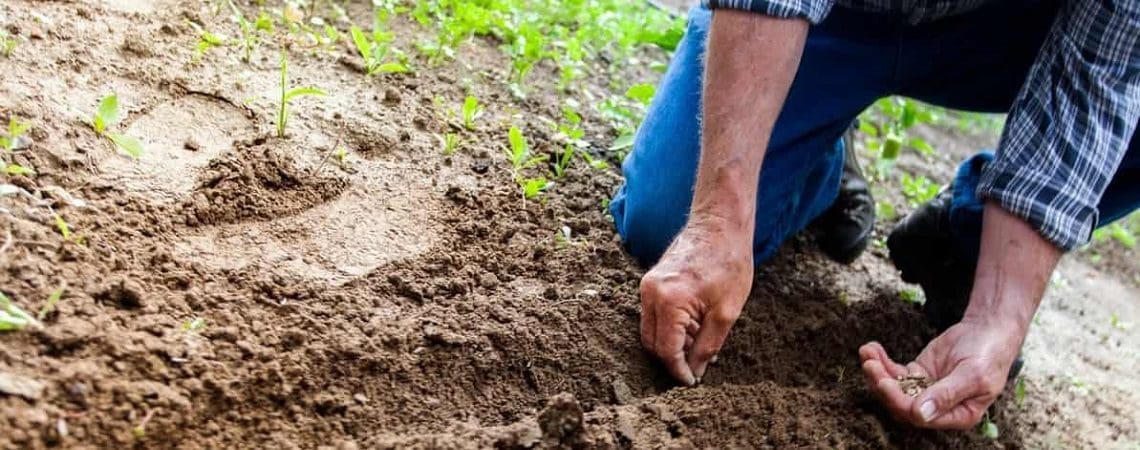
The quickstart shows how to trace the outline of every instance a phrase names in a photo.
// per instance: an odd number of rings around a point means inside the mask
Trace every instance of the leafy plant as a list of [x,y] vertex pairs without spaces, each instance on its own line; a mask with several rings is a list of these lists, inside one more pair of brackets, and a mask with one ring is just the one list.
[[12,331],[21,330],[29,326],[36,327],[42,327],[39,321],[13,303],[3,292],[0,292],[0,331]]
[[10,58],[19,44],[17,38],[10,36],[6,30],[0,30],[0,51],[6,58]]
[[193,62],[199,62],[204,55],[212,48],[224,46],[226,45],[227,40],[224,36],[212,33],[200,25],[189,20],[188,23],[195,31],[198,34],[199,38],[195,45],[194,50]]
[[556,178],[560,178],[564,176],[567,169],[571,163],[575,154],[575,150],[573,146],[567,143],[563,151],[555,162],[553,169],[554,177]]
[[[9,119],[8,127],[6,134],[0,136],[0,148],[7,152],[11,152],[21,145],[21,139],[31,128],[31,122],[21,120],[14,116]],[[34,174],[33,170],[19,164],[1,161],[4,173],[11,175],[25,175]]]
[[17,147],[20,138],[24,135],[31,129],[32,125],[30,121],[25,121],[13,116],[9,120],[6,134],[0,137],[0,148],[6,151],[12,151]]
[[66,284],[61,286],[51,293],[46,302],[40,310],[37,316],[38,321],[42,321],[55,310],[57,304],[61,300],[66,288]]
[[513,126],[509,129],[508,136],[509,148],[507,151],[507,155],[512,165],[512,172],[516,179],[520,177],[521,170],[543,162],[547,160],[546,155],[534,156],[531,152],[528,143],[521,130],[517,126]]
[[[264,12],[260,12],[257,18],[253,20],[247,19],[232,0],[228,3],[238,24],[241,32],[242,60],[248,62],[251,60],[253,52],[260,46],[261,38],[261,33],[272,33],[275,27],[273,18]],[[207,47],[213,44],[206,43]]]
[[407,65],[399,62],[384,62],[391,48],[390,44],[393,39],[393,33],[382,31],[377,24],[370,37],[358,27],[354,25],[350,29],[350,33],[356,48],[364,60],[366,76],[372,76],[379,73],[400,73],[408,71]]
[[922,296],[917,290],[911,289],[904,289],[899,291],[899,298],[904,301],[908,303],[915,304],[921,304],[925,301]]
[[552,184],[542,177],[537,178],[519,179],[518,181],[523,192],[524,199],[535,199],[544,191],[549,188]]
[[467,129],[472,130],[475,128],[475,120],[482,116],[484,111],[477,98],[471,95],[465,97],[462,107],[462,116],[464,125]]
[[109,131],[109,128],[117,124],[120,119],[119,102],[116,94],[112,93],[102,98],[96,112],[91,121],[92,126],[97,135],[107,138],[120,150],[132,157],[137,159],[141,156],[144,150],[142,145],[136,138],[123,134]]
[[909,136],[909,130],[917,124],[922,123],[935,124],[941,119],[935,108],[917,101],[901,97],[888,97],[876,101],[873,106],[863,113],[859,119],[859,129],[867,136],[866,143],[867,149],[877,155],[876,163],[873,167],[875,172],[884,174],[890,171],[903,149],[910,148],[924,155],[934,154],[934,148],[922,138]]
[[1015,392],[1015,403],[1019,408],[1023,406],[1026,395],[1026,382],[1024,376],[1019,376],[1015,385],[1014,394]]
[[656,89],[654,85],[650,84],[639,84],[631,87],[626,91],[626,96],[637,101],[643,105],[648,106],[655,94]]
[[446,157],[454,154],[458,148],[459,144],[459,136],[454,133],[447,133],[442,137],[440,138],[443,144],[443,153]]
[[282,50],[280,64],[281,86],[281,95],[279,101],[279,107],[277,119],[277,137],[281,138],[285,137],[286,129],[289,113],[288,106],[291,101],[299,97],[306,96],[326,96],[325,92],[315,87],[301,87],[289,88],[287,76],[287,54]]
[[987,412],[979,426],[979,433],[984,437],[991,440],[995,440],[999,438],[1000,434],[998,427],[990,418]]
[[903,174],[901,178],[902,189],[904,196],[912,207],[916,207],[921,204],[931,200],[940,192],[940,186],[923,176],[912,177],[908,174]]

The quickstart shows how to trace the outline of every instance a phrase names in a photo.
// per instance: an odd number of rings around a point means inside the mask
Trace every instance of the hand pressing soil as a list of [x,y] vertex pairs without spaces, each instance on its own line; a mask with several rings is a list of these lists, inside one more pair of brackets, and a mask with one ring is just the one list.
[[904,393],[913,398],[919,395],[934,382],[927,377],[916,375],[899,375],[897,379]]

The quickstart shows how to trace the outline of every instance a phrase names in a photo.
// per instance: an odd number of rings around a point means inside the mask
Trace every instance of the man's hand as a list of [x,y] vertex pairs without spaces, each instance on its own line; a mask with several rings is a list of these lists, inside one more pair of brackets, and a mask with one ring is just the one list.
[[[978,423],[988,407],[1002,391],[1010,368],[1017,354],[1024,335],[1016,325],[967,321],[955,325],[929,343],[915,361],[904,366],[894,362],[879,343],[871,342],[861,347],[859,352],[867,385],[894,416],[898,420],[921,427],[939,429],[967,429]],[[938,381],[916,397],[910,397],[902,391],[897,378],[904,375],[919,376]]]
[[720,350],[745,303],[753,275],[751,235],[709,223],[693,221],[678,237],[666,252],[658,264],[643,277],[640,288],[642,312],[641,329],[642,342],[645,348],[660,358],[674,377],[687,385],[694,385],[704,374],[708,363]]
[[715,10],[707,44],[703,97],[701,151],[689,221],[657,264],[641,282],[642,313],[641,332],[644,346],[664,361],[673,377],[690,386],[703,375],[708,363],[723,344],[735,319],[739,316],[751,285],[753,271],[752,244],[754,231],[758,178],[772,129],[793,80],[806,39],[808,22],[798,19],[783,19],[737,10]]
[[[1046,240],[1025,222],[991,203],[985,209],[979,259],[971,298],[962,320],[929,343],[916,360],[904,366],[894,362],[879,343],[870,342],[859,349],[866,384],[897,419],[920,427],[942,429],[967,429],[977,424],[986,410],[1002,391],[1010,368],[1025,338],[1030,323],[1043,295],[1050,276],[1062,254],[1058,248]],[[896,379],[900,375],[926,376],[935,383],[915,399],[903,393]]]

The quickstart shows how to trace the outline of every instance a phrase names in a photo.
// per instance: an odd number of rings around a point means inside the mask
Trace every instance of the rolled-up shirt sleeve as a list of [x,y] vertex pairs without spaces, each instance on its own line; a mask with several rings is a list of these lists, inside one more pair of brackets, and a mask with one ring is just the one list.
[[802,18],[813,24],[817,24],[821,22],[830,10],[835,0],[701,0],[704,6],[711,9],[733,9],[744,10],[775,17],[788,18]]
[[1140,2],[1132,0],[1074,0],[1063,6],[1011,110],[994,160],[983,169],[977,193],[1025,220],[1047,239],[1062,249],[1071,250],[1087,242],[1098,222],[1098,204],[1124,156],[1140,113]]

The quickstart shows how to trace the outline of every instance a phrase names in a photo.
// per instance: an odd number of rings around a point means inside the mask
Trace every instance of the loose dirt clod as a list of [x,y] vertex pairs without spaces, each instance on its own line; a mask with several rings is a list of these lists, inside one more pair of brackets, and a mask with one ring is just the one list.
[[897,377],[902,391],[912,398],[918,396],[926,389],[933,384],[932,380],[925,376],[913,375],[901,375]]

